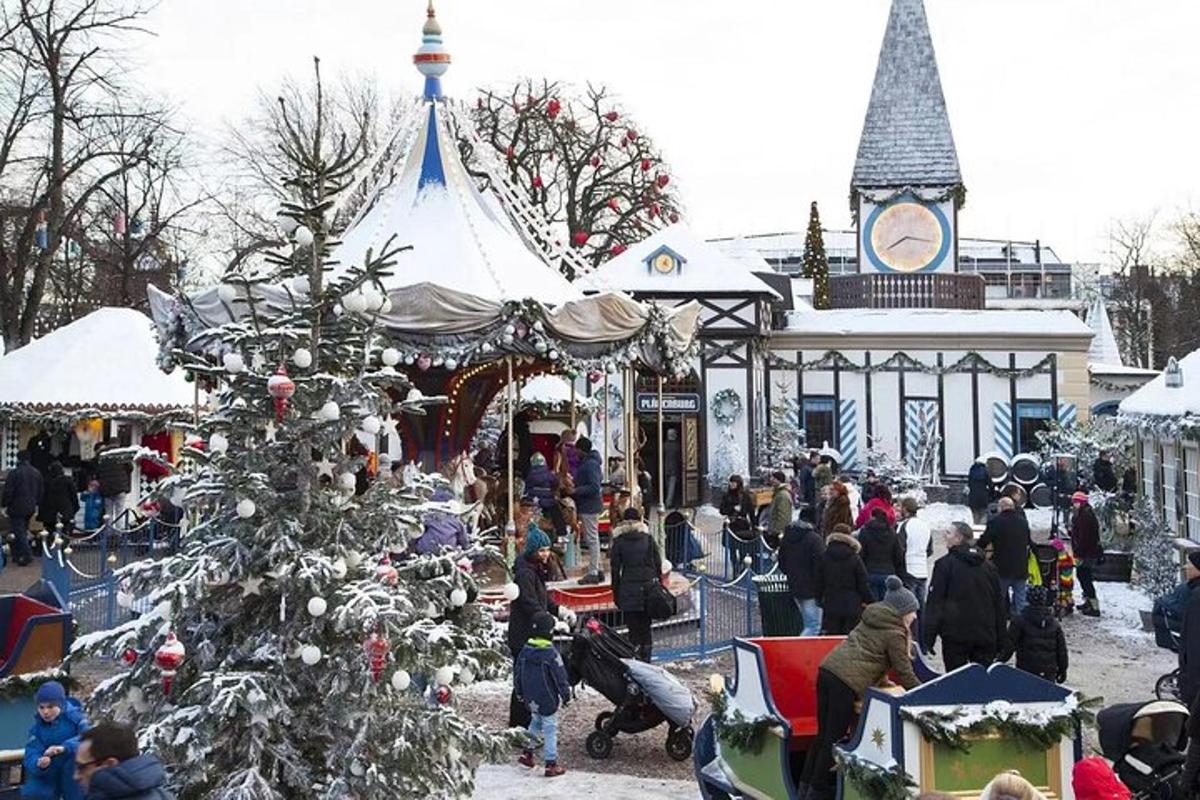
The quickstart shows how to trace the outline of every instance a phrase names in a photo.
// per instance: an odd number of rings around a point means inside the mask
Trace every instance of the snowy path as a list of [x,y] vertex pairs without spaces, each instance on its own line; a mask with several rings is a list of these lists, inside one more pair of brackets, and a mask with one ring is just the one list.
[[609,773],[605,774],[571,770],[569,764],[566,775],[551,779],[543,777],[541,770],[529,770],[516,766],[491,766],[482,766],[477,773],[474,800],[510,800],[515,797],[524,800],[560,800],[565,797],[601,796],[608,800],[644,800],[649,797],[658,800],[695,800],[700,796],[695,782],[636,777]]

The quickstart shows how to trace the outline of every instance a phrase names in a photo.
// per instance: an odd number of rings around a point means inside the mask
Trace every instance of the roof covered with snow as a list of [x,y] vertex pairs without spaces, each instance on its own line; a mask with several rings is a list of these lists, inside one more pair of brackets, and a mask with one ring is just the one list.
[[855,188],[922,186],[958,186],[962,180],[923,0],[893,0],[860,142],[851,185]]
[[[770,272],[771,268],[761,256],[756,257],[752,250],[731,248],[733,253],[698,237],[682,222],[659,230],[598,267],[594,272],[578,280],[577,284],[586,290],[601,291],[623,290],[639,294],[711,293],[760,294],[779,299],[778,293],[756,275],[755,271]],[[668,272],[660,271],[654,263],[663,253],[676,260],[676,268]]]
[[1196,350],[1177,362],[1183,375],[1182,387],[1167,387],[1165,374],[1158,375],[1121,402],[1119,408],[1120,413],[1173,417],[1179,417],[1187,415],[1200,416],[1200,350]]
[[194,385],[185,381],[181,369],[166,375],[157,366],[159,348],[150,317],[130,308],[101,308],[0,358],[0,407],[35,412],[46,412],[94,409],[114,415],[124,411],[151,413],[191,407],[194,401]]
[[789,315],[787,332],[815,335],[844,335],[897,336],[930,335],[994,336],[1002,348],[1002,338],[1017,335],[1056,336],[1078,338],[1091,336],[1091,330],[1070,311],[1040,311],[909,309],[839,309]]

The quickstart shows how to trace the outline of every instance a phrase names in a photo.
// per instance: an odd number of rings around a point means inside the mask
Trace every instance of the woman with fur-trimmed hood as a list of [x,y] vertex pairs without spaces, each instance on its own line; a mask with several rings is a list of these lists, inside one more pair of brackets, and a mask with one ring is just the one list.
[[861,545],[852,535],[848,525],[838,524],[827,538],[818,579],[818,598],[823,611],[822,624],[822,635],[846,635],[859,623],[864,606],[875,601],[870,589],[866,567],[860,555]]
[[662,560],[658,547],[637,509],[631,508],[624,512],[623,521],[613,529],[613,541],[610,553],[612,593],[615,601],[628,628],[630,641],[638,648],[639,659],[649,662],[652,648],[651,619],[646,610],[645,598],[648,588],[656,581],[660,580]]

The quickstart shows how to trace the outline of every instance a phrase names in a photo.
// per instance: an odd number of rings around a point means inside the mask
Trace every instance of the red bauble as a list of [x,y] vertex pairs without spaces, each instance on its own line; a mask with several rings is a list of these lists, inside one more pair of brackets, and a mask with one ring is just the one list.
[[611,249],[611,253],[614,257],[619,255],[624,252],[628,248],[623,244],[619,243],[614,245]]
[[139,655],[136,649],[128,648],[122,653],[121,660],[126,666],[133,666],[137,662]]
[[619,113],[616,111],[610,111],[605,114],[605,119],[611,122],[615,122],[619,117]]
[[532,184],[534,188],[542,188],[543,184],[542,179],[540,175],[535,175],[533,179]]
[[594,384],[599,382],[603,377],[603,373],[597,370],[590,370],[587,375],[589,381]]
[[589,237],[589,232],[580,230],[574,233],[572,237],[573,242],[578,246],[585,245]]
[[390,585],[397,585],[399,578],[399,574],[397,568],[392,564],[389,556],[385,555],[377,568],[376,575],[379,580],[384,583]]
[[168,633],[166,640],[156,651],[154,657],[155,664],[161,672],[164,694],[169,694],[177,671],[184,660],[186,655],[186,650],[183,644],[177,640],[174,631]]
[[650,218],[654,218],[660,215],[661,211],[658,204],[651,204],[649,211]]
[[661,189],[666,187],[670,181],[669,176],[665,174],[660,174],[662,175],[657,176],[656,181],[657,186]]
[[619,204],[617,198],[614,197],[609,199],[607,204],[610,209],[615,212],[619,212]]
[[438,703],[444,705],[450,701],[452,692],[449,686],[439,686],[436,691],[436,698]]
[[648,159],[642,159],[641,164],[641,171],[646,172],[650,170],[652,166],[652,162]]
[[547,105],[547,115],[550,119],[554,119],[561,111],[561,103],[556,99],[551,99]]
[[629,141],[636,141],[638,137],[638,134],[636,130],[631,128],[627,130],[626,135]]
[[679,213],[672,212],[669,218],[671,223],[678,223],[680,219]]
[[274,401],[277,422],[282,422],[287,409],[290,398],[294,395],[296,388],[294,383],[287,374],[285,366],[280,365],[276,372],[268,379],[267,386],[268,392]]
[[590,163],[593,168],[597,168],[601,165],[601,160],[598,156],[594,156],[590,161]]
[[364,653],[366,657],[373,681],[378,682],[381,676],[389,649],[388,640],[377,630],[368,637],[364,645]]

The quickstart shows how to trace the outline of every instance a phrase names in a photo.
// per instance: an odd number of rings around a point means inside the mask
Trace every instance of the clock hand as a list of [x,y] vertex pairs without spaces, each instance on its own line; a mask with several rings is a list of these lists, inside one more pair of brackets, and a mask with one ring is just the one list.
[[914,238],[910,235],[906,235],[889,245],[887,249],[890,250],[907,240]]

